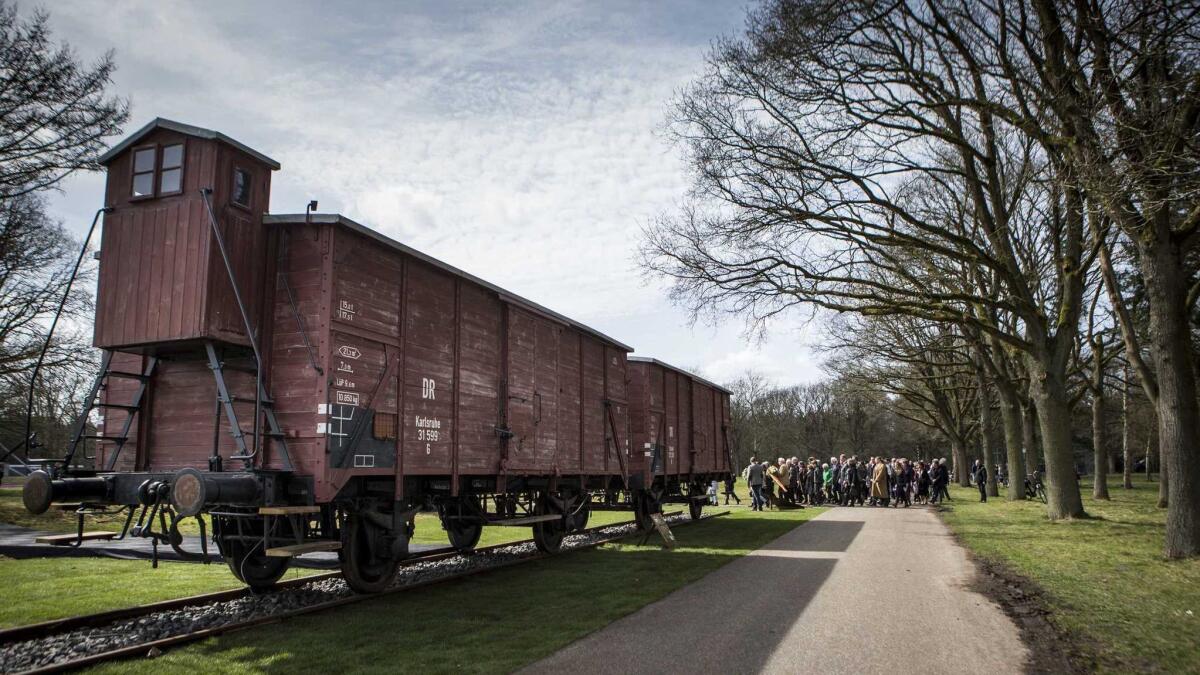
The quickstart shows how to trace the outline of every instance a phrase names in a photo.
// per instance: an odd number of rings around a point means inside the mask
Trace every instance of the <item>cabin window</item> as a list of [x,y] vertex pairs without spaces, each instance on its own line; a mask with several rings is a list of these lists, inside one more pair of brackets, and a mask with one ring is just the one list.
[[144,197],[153,195],[156,148],[150,147],[134,151],[134,166],[132,192],[132,197]]
[[234,173],[232,196],[233,203],[244,207],[249,207],[251,196],[251,177],[249,171],[239,168],[235,168]]
[[163,147],[160,165],[159,194],[168,194],[180,192],[182,186],[183,144],[174,144]]

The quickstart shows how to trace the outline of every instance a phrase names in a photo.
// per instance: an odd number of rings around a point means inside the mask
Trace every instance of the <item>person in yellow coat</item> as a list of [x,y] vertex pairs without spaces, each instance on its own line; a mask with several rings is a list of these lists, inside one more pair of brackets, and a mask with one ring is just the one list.
[[870,494],[872,501],[886,506],[888,505],[889,490],[887,470],[884,462],[875,457],[872,472]]

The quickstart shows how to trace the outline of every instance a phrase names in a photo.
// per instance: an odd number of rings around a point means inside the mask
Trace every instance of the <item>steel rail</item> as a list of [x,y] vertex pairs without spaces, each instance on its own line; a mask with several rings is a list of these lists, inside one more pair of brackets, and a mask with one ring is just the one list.
[[[226,633],[281,621],[298,616],[309,614],[489,572],[539,560],[555,557],[559,554],[536,552],[516,559],[396,586],[375,594],[353,594],[274,614],[256,617],[223,625],[88,655],[19,672],[17,675],[42,675],[69,671],[104,663],[143,655],[153,649],[163,649],[202,640]],[[560,552],[567,553],[590,549],[643,533],[639,531],[634,533],[623,532],[582,544]],[[477,548],[474,552],[485,552],[530,543],[532,539]],[[636,524],[635,520],[591,527],[572,534],[584,534],[614,527]],[[450,551],[418,559],[405,559],[405,563],[425,562],[455,556],[458,552]],[[675,525],[679,527],[728,515],[731,511],[722,511],[702,517],[698,520],[689,520]],[[336,572],[326,575],[316,575],[288,581],[298,585],[318,579],[339,576]],[[141,607],[153,607],[164,603]]]

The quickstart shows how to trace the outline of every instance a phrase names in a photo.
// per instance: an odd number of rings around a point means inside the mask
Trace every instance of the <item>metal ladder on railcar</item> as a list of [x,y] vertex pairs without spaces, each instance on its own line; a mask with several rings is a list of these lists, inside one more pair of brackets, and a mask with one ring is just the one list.
[[[284,471],[292,471],[293,467],[285,439],[286,435],[278,423],[273,407],[274,401],[267,393],[265,387],[258,377],[258,398],[239,397],[232,395],[224,374],[228,370],[256,374],[256,366],[245,367],[227,364],[218,354],[213,342],[206,342],[205,347],[209,367],[213,373],[217,388],[218,413],[223,412],[230,425],[230,429],[237,451],[230,459],[245,461],[248,469],[256,456],[269,443],[275,443],[278,448]],[[234,405],[239,402],[256,404],[266,423],[265,429],[261,433],[264,441],[251,450],[246,441],[247,432],[242,428]],[[220,458],[216,446],[209,463],[217,462]],[[220,466],[209,466],[213,470],[219,470]]]
[[[99,372],[85,400],[84,407],[77,419],[67,453],[63,461],[64,467],[69,466],[78,450],[89,440],[114,443],[114,450],[105,462],[104,471],[113,470],[133,428],[134,419],[141,413],[148,385],[159,360],[153,356],[148,356],[144,367],[138,372],[119,371],[112,368],[113,352],[104,349]],[[92,411],[99,409],[115,409],[127,412],[119,433],[109,435],[106,422],[105,433],[87,434],[88,419]],[[138,385],[129,404],[98,400],[102,392],[106,392],[109,384],[112,379],[136,380]]]

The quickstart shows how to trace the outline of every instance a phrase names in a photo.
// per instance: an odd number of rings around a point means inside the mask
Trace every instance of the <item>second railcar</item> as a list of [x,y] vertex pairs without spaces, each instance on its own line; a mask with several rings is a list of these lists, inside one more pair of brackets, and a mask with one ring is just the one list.
[[730,391],[689,372],[655,359],[631,356],[629,362],[630,419],[633,450],[630,479],[639,490],[638,497],[648,502],[648,508],[639,509],[639,517],[666,502],[688,503],[692,518],[699,518],[707,496],[707,490],[713,481],[723,482],[733,470],[729,444],[730,408]]

